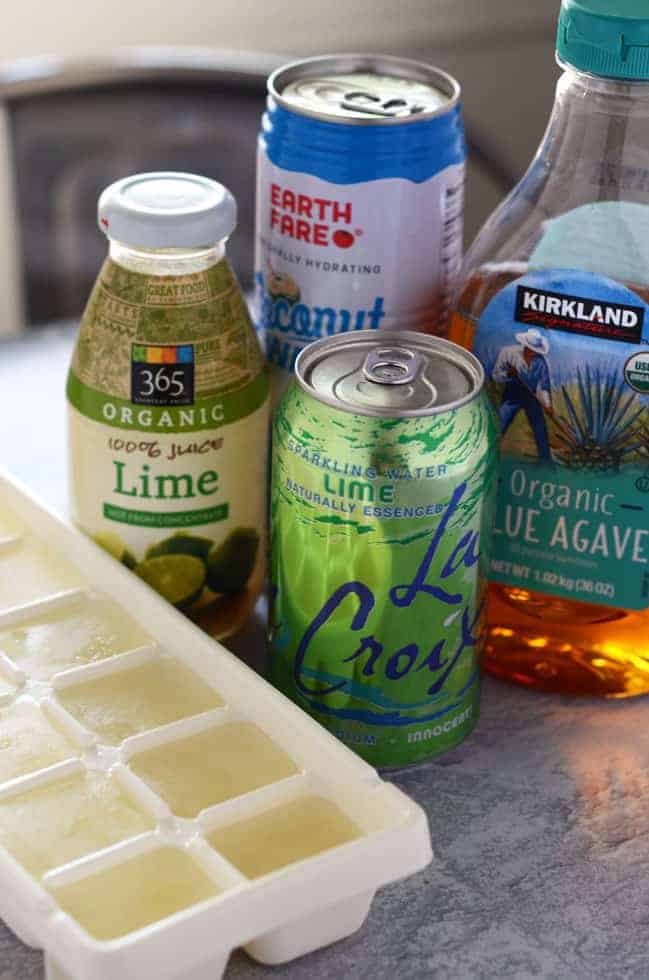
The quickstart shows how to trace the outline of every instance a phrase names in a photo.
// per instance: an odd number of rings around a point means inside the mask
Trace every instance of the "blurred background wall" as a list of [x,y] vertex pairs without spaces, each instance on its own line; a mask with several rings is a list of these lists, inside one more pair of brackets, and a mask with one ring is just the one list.
[[[185,85],[182,105],[175,86],[148,92],[139,117],[134,107],[146,78],[107,92],[105,79],[93,86],[80,70],[85,110],[80,112],[81,94],[69,83],[70,65],[109,62],[114,53],[126,47],[157,46],[149,60],[215,61],[211,48],[239,58],[247,51],[246,65],[261,78],[274,54],[296,56],[334,51],[375,50],[429,60],[452,72],[463,84],[465,118],[471,146],[466,225],[467,241],[526,166],[543,132],[557,75],[552,49],[559,0],[286,0],[130,0],[125,3],[102,0],[22,0],[5,13],[0,40],[0,273],[9,285],[0,296],[0,335],[23,324],[76,314],[87,279],[103,248],[89,210],[97,182],[122,176],[133,165],[202,165],[195,148],[200,145],[200,126],[205,127],[204,145],[214,161],[214,176],[238,178],[233,146],[239,146],[244,169],[254,148],[254,130],[263,98],[263,84],[246,93],[246,106],[239,111],[236,87],[207,86],[207,74]],[[236,260],[241,276],[248,279],[252,208],[249,177],[240,186],[243,221]],[[165,121],[165,104],[173,111],[176,135],[160,145],[157,130]],[[154,163],[132,147],[149,142]],[[56,207],[43,219],[46,195],[56,200]],[[102,128],[115,146],[102,145],[97,134]],[[227,140],[239,125],[242,130],[240,143]],[[57,94],[59,75],[66,76],[65,94]],[[88,247],[79,229],[90,222]],[[71,275],[63,294],[59,286],[63,275]],[[85,264],[77,276],[72,266]]]
[[40,0],[22,0],[5,14],[0,45],[1,56],[12,58],[50,51],[70,55],[127,44],[211,44],[220,48],[315,52],[337,49],[390,48],[403,51],[426,44],[475,41],[481,44],[552,31],[559,4],[551,0],[345,0],[214,0],[183,0],[129,0],[128,4],[103,0],[60,0],[46,5]]

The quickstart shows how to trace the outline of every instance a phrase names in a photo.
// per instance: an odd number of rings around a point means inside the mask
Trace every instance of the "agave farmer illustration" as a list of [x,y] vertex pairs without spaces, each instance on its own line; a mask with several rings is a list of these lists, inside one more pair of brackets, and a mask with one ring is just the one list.
[[554,413],[553,451],[554,459],[570,468],[598,472],[618,471],[627,457],[641,449],[642,441],[640,420],[645,410],[638,397],[628,392],[619,376],[614,372],[605,372],[587,367],[577,371],[576,384],[570,386],[563,384],[560,389],[564,410]]

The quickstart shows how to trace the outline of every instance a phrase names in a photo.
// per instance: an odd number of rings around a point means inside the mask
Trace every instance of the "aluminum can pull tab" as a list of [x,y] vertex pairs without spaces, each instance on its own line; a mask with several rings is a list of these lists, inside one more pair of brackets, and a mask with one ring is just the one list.
[[371,115],[390,117],[399,117],[415,115],[425,111],[426,106],[422,102],[402,97],[391,97],[384,99],[377,95],[364,91],[352,91],[343,93],[339,104],[342,109],[358,112],[365,112]]
[[422,357],[416,352],[403,347],[387,347],[371,350],[367,355],[362,367],[363,374],[368,381],[378,384],[398,385],[412,383],[418,376],[424,363]]

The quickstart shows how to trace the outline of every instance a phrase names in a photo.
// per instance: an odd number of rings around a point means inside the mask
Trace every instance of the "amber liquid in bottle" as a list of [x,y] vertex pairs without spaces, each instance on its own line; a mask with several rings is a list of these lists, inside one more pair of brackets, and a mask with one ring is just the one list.
[[[492,583],[490,589],[487,642],[485,649],[485,669],[500,678],[542,690],[614,698],[620,698],[649,693],[649,610],[636,612],[593,603],[564,599],[549,593]],[[448,338],[470,349],[478,320],[490,300],[510,282],[524,274],[525,268],[519,263],[501,263],[481,267],[466,279],[457,298]],[[649,289],[627,284],[644,302],[649,302]],[[584,352],[587,357],[587,342],[585,338]]]

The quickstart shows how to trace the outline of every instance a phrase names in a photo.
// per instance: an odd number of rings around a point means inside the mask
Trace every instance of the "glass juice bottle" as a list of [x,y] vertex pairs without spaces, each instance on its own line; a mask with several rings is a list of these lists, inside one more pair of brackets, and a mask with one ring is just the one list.
[[71,510],[78,525],[161,594],[219,639],[235,631],[246,617],[262,588],[265,560],[266,470],[269,404],[267,371],[241,291],[224,252],[226,241],[236,225],[236,203],[228,190],[212,180],[188,174],[154,173],[129,177],[108,187],[99,200],[99,225],[110,240],[109,254],[101,270],[82,319],[67,384]]
[[649,692],[649,4],[644,0],[562,0],[556,53],[563,71],[546,135],[526,175],[486,224],[464,260],[450,338],[472,349],[481,358],[502,426],[502,453],[498,510],[492,562],[487,668],[492,674],[536,688],[617,698]]

